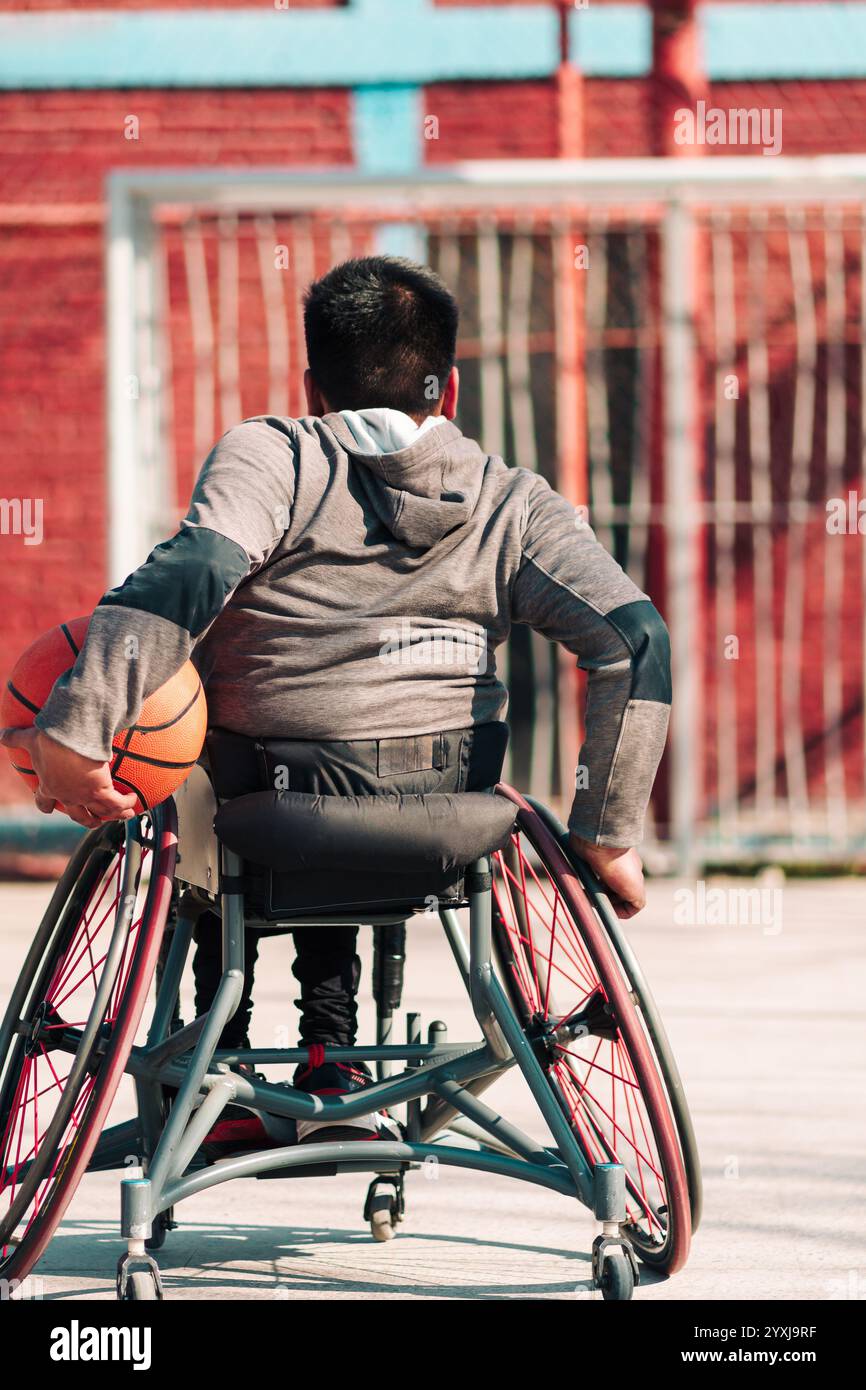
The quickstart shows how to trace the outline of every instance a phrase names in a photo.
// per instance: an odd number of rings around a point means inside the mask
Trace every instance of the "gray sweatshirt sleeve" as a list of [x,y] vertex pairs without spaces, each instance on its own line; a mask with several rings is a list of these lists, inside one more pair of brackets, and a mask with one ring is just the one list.
[[134,723],[144,700],[185,664],[198,638],[216,618],[239,583],[266,561],[288,526],[294,491],[294,437],[274,422],[253,419],[233,428],[217,443],[202,468],[186,517],[174,537],[155,548],[142,566],[102,598],[91,619],[86,639],[72,669],[59,678],[36,720],[38,727],[57,741],[92,759],[109,760],[113,733]]
[[525,623],[578,656],[578,666],[588,672],[585,746],[581,749],[569,829],[590,842],[606,847],[628,847],[640,843],[647,804],[665,743],[671,697],[669,637],[664,622],[648,598],[629,579],[569,503],[538,478],[530,497],[522,537],[522,558],[512,594],[512,621]]

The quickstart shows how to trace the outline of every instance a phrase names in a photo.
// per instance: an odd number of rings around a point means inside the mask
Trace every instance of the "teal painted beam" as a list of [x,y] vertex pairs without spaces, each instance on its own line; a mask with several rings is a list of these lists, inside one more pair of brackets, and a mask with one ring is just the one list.
[[[265,87],[419,85],[440,81],[544,78],[555,72],[559,52],[555,8],[532,6],[438,8],[429,0],[355,0],[351,7],[324,11],[252,10],[20,12],[0,15],[0,89],[166,87]],[[866,2],[834,3],[704,4],[698,14],[704,60],[711,81],[745,78],[824,79],[866,77]],[[651,17],[648,5],[594,5],[570,15],[570,47],[575,62],[590,77],[641,77],[651,68]]]
[[569,45],[571,58],[584,74],[594,77],[642,77],[652,69],[652,21],[650,8],[641,5],[617,4],[594,8],[591,3],[584,9],[577,9],[569,17]]
[[354,138],[356,163],[360,169],[372,174],[400,173],[417,170],[421,162],[422,116],[421,90],[418,86],[363,86],[356,91],[354,101]]
[[[422,133],[423,123],[422,88],[415,86],[364,87],[356,88],[353,97],[354,145],[355,162],[359,170],[372,175],[412,174],[422,166]],[[420,261],[426,260],[426,244],[423,232],[417,226],[385,222],[376,232],[376,250],[381,254],[397,255]],[[365,0],[369,4],[378,5],[382,0]],[[420,0],[409,0],[415,5]]]
[[699,15],[705,61],[711,80],[763,79],[854,79],[866,76],[866,3],[837,3],[827,0],[823,3],[715,4],[702,6]]
[[[702,4],[697,10],[702,56],[709,79],[716,82],[750,79],[834,80],[866,77],[866,3],[813,3]],[[588,75],[598,77],[639,77],[649,73],[652,65],[652,19],[649,7],[638,5],[613,5],[593,8],[592,3],[570,15],[570,52],[573,61]]]
[[554,69],[559,37],[555,10],[533,6],[446,9],[398,0],[386,4],[369,1],[360,7],[322,11],[231,10],[21,13],[0,15],[0,88],[75,88],[377,85],[451,80],[544,77]]

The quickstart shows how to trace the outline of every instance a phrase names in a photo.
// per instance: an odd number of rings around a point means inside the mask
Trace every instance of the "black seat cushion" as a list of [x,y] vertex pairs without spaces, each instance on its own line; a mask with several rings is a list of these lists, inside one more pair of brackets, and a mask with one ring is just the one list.
[[285,791],[265,791],[238,797],[222,805],[213,824],[220,841],[248,862],[284,873],[324,870],[337,875],[341,870],[378,871],[384,875],[414,874],[433,880],[449,875],[508,843],[517,808],[505,798],[478,792],[382,796],[333,796]]

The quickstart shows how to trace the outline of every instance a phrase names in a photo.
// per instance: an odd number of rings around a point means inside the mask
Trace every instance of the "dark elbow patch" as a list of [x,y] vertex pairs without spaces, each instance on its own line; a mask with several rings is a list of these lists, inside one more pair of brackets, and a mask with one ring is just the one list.
[[151,613],[184,628],[195,639],[221,612],[228,595],[249,572],[249,560],[244,550],[234,542],[216,532],[203,528],[184,528],[177,535],[156,547],[143,565],[126,579],[123,584],[103,597],[99,606],[119,606]]
[[639,600],[611,610],[605,616],[621,635],[633,653],[634,674],[631,695],[632,699],[670,704],[672,699],[669,634],[663,619],[652,603],[647,600]]

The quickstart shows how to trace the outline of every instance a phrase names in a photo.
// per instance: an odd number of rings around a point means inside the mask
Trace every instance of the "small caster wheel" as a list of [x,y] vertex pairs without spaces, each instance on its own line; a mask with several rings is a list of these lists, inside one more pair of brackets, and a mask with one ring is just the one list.
[[592,1274],[595,1288],[600,1289],[605,1301],[630,1301],[635,1287],[639,1282],[639,1273],[634,1251],[629,1241],[622,1235],[602,1235],[596,1237],[592,1250]]
[[372,1235],[375,1241],[382,1242],[390,1240],[395,1236],[397,1222],[394,1198],[388,1194],[383,1192],[373,1197],[370,1206],[369,1222]]
[[116,1294],[118,1301],[163,1301],[164,1295],[159,1268],[152,1256],[140,1250],[122,1255],[118,1262],[116,1280]]
[[169,1231],[177,1228],[178,1223],[173,1218],[173,1207],[157,1215],[153,1222],[151,1235],[145,1242],[146,1250],[155,1251],[161,1249],[165,1242],[166,1236]]
[[160,1296],[157,1290],[155,1282],[149,1271],[134,1271],[128,1277],[122,1301],[158,1301]]
[[371,1183],[368,1190],[364,1208],[364,1219],[369,1222],[372,1236],[378,1242],[390,1241],[396,1233],[396,1227],[403,1219],[405,1211],[405,1200],[402,1172],[395,1176],[377,1176]]
[[624,1254],[617,1252],[611,1252],[605,1257],[600,1283],[603,1301],[628,1301],[632,1299],[634,1288],[634,1278],[631,1264]]

